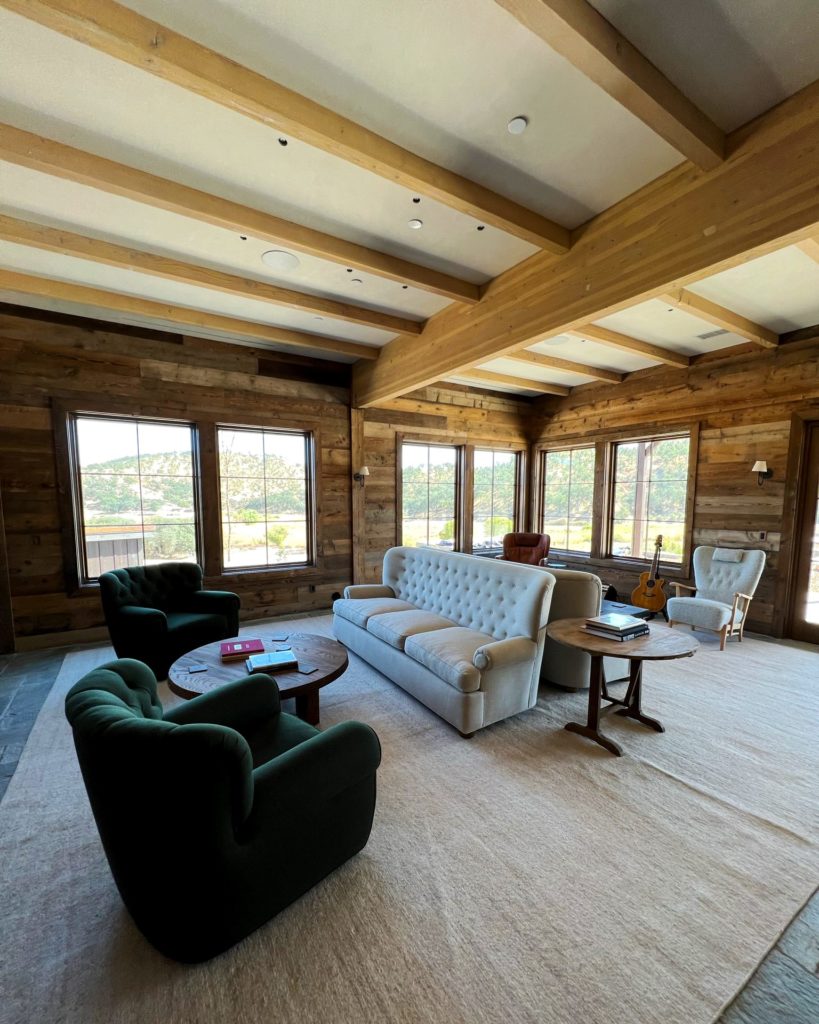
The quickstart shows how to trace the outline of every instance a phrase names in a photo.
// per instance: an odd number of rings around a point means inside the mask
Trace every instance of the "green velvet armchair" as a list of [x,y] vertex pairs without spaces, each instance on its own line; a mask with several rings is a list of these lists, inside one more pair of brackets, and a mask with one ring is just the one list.
[[202,569],[196,563],[163,563],[156,565],[123,568],[104,573],[99,577],[100,592],[107,626],[117,657],[139,659],[151,667],[158,679],[166,678],[170,667],[180,656],[207,643],[238,636],[240,597],[230,592],[202,590]]
[[[154,677],[147,665],[127,659],[108,663],[87,674],[67,693],[66,710],[90,802],[115,883],[137,927],[160,952],[182,962],[201,962],[224,951],[270,919],[365,846],[373,824],[380,745],[374,730],[359,722],[345,722],[321,732],[293,716],[280,712],[278,687],[271,677],[260,673],[232,682],[163,713]],[[160,886],[156,874],[160,867],[168,882]]]

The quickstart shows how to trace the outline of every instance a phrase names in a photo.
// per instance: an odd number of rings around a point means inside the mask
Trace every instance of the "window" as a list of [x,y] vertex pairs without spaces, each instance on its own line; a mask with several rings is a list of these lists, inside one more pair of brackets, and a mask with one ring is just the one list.
[[610,555],[652,559],[657,535],[663,535],[662,561],[682,563],[685,547],[687,492],[690,438],[688,434],[680,436],[624,442],[614,444],[614,484],[610,523]]
[[475,449],[473,463],[473,552],[502,548],[503,535],[515,531],[516,524],[518,453],[510,451]]
[[590,554],[592,549],[593,506],[594,494],[595,452],[594,446],[573,449],[544,452],[542,468],[542,500],[541,531],[551,537],[551,548],[559,550]]
[[456,447],[410,443],[402,443],[401,450],[401,530],[402,543],[409,546],[436,546],[455,549],[458,538],[458,512],[459,452]]
[[220,426],[217,430],[217,445],[219,460],[223,565],[225,569],[308,564],[312,559],[312,524],[310,485],[312,477],[312,436],[307,432],[284,431]]
[[95,580],[101,573],[120,567],[167,561],[197,561],[199,551],[193,425],[90,415],[74,415],[70,422],[77,518],[77,540],[81,583]]

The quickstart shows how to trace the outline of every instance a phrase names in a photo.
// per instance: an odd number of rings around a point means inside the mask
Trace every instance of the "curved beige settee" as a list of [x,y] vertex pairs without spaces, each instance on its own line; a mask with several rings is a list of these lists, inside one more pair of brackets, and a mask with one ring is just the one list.
[[484,727],[535,706],[554,576],[540,568],[427,548],[396,547],[385,553],[382,585],[347,586],[343,598],[333,603],[335,635],[340,641],[467,736]]

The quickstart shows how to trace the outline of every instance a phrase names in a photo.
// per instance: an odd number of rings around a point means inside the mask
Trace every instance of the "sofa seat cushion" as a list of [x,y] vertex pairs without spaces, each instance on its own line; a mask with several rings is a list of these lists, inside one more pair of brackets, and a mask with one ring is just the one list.
[[406,601],[394,598],[381,597],[362,599],[340,599],[335,601],[333,605],[334,613],[360,627],[365,628],[370,617],[387,613],[414,610],[415,606]]
[[439,615],[419,609],[414,609],[380,614],[371,616],[367,622],[367,631],[399,650],[404,650],[407,638],[422,633],[454,627],[455,623]]
[[455,626],[418,634],[407,639],[405,643],[405,653],[450,685],[463,692],[474,692],[480,688],[481,672],[473,665],[473,657],[478,648],[495,640],[492,636],[466,627]]
[[175,648],[183,649],[187,651],[212,642],[218,637],[223,637],[227,635],[228,620],[223,616],[213,613],[167,612],[168,634]]
[[[718,631],[728,624],[731,618],[731,606],[719,601],[696,597],[670,598],[667,604],[667,613],[670,620],[705,629]],[[741,622],[743,615],[738,607],[734,621],[737,626]]]

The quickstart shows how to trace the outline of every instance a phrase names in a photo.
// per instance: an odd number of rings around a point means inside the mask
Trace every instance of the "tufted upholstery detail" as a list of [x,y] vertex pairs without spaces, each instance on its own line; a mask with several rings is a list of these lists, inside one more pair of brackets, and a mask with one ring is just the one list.
[[542,568],[427,548],[400,547],[387,550],[383,565],[383,587],[355,586],[345,589],[345,599],[334,602],[334,630],[339,640],[466,735],[535,706],[554,577]]
[[[188,962],[205,960],[225,950],[291,903],[365,845],[370,831],[375,803],[375,773],[381,758],[378,739],[372,729],[358,722],[344,722],[322,732],[281,711],[277,684],[266,674],[250,674],[174,707],[163,716],[153,672],[139,661],[124,659],[95,668],[67,693],[65,705],[86,789],[111,871],[121,896],[139,929],[166,956]],[[163,863],[180,866],[171,889],[157,882],[157,871]]]
[[441,616],[458,625],[501,639],[521,635],[537,642],[538,631],[547,623],[548,607],[544,608],[544,601],[554,579],[542,570],[475,556],[440,552],[433,549],[398,547],[386,552],[383,566],[384,584],[392,588],[397,597],[414,606]]
[[550,547],[550,535],[535,533],[522,533],[507,533],[503,539],[503,550],[502,559],[525,564],[540,565],[541,561],[547,557]]
[[184,653],[210,642],[236,636],[239,630],[240,597],[230,592],[202,590],[202,570],[196,563],[162,563],[157,565],[128,567],[101,574],[99,579],[100,593],[107,626],[117,655],[122,658],[137,658],[150,666],[158,678],[165,678],[171,664]]

